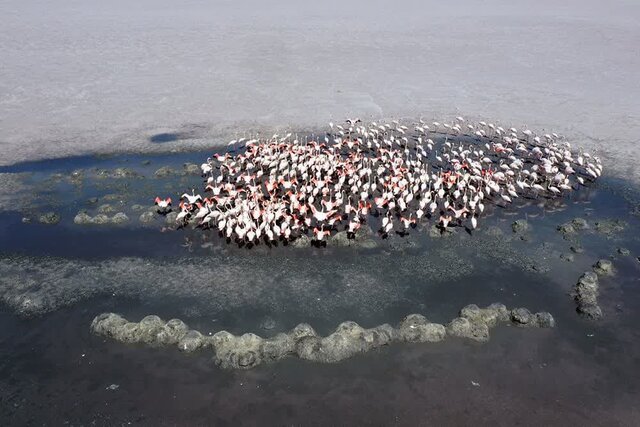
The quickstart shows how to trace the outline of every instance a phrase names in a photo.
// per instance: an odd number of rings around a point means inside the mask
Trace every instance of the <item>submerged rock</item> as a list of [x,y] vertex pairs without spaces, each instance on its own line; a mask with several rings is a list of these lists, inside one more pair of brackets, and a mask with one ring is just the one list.
[[171,319],[166,323],[161,331],[157,335],[158,344],[163,345],[171,345],[178,344],[186,336],[189,331],[189,327],[180,319]]
[[96,169],[96,177],[102,179],[110,178],[110,171],[109,171],[105,169]]
[[186,333],[178,343],[178,347],[180,351],[191,353],[201,348],[205,344],[206,340],[204,336],[198,331],[194,330],[191,330]]
[[513,232],[519,234],[528,232],[530,228],[529,222],[523,219],[519,219],[512,223],[512,228]]
[[41,224],[52,225],[59,223],[61,219],[60,215],[54,212],[47,212],[39,217],[38,220]]
[[605,219],[607,220],[602,220],[595,222],[595,228],[597,232],[610,236],[617,233],[622,232],[626,228],[628,224],[622,220],[616,219]]
[[263,341],[260,337],[252,333],[248,333],[238,337],[226,331],[222,331],[213,335],[211,341],[215,350],[214,361],[218,366],[227,369],[249,369],[260,365],[263,361],[261,354],[261,349]]
[[459,317],[452,320],[446,327],[446,331],[449,335],[459,337],[466,338],[482,342],[489,340],[489,328],[485,323],[479,322],[472,322],[468,319],[463,317]]
[[571,224],[575,230],[579,231],[587,229],[589,227],[587,222],[585,219],[577,217],[578,218],[574,218],[571,222]]
[[107,194],[102,197],[103,200],[106,201],[123,203],[123,202],[126,198],[126,196],[122,194],[112,193],[111,194]]
[[589,226],[586,220],[580,217],[572,219],[572,220],[558,226],[557,230],[561,232],[567,240],[570,236],[575,234],[588,228]]
[[328,244],[332,246],[344,247],[349,246],[351,245],[351,241],[349,238],[347,231],[341,231],[332,236],[328,239]]
[[378,247],[378,243],[372,239],[368,237],[368,233],[366,232],[359,235],[355,232],[354,235],[349,235],[348,231],[341,231],[327,239],[328,245],[338,247],[345,247],[349,246],[359,248],[370,249]]
[[535,314],[535,315],[537,323],[537,326],[541,328],[551,328],[555,327],[555,320],[551,314],[547,312],[539,312]]
[[508,312],[505,306],[501,304],[495,303],[483,309],[474,304],[466,305],[459,313],[459,317],[452,320],[447,326],[447,333],[450,335],[470,339],[481,342],[489,340],[489,329],[497,325],[498,322],[503,322],[508,320]]
[[446,335],[446,330],[443,325],[429,322],[425,317],[419,314],[411,314],[403,319],[397,327],[397,335],[399,340],[409,342],[437,342],[443,340]]
[[311,241],[309,237],[303,234],[298,237],[289,244],[293,247],[300,248],[304,248],[312,246],[311,245]]
[[91,324],[91,329],[93,333],[104,336],[110,337],[122,342],[135,343],[142,343],[154,346],[158,346],[178,343],[187,333],[187,329],[183,322],[175,319],[165,323],[157,316],[153,315],[147,316],[138,323],[128,321],[119,315],[114,313],[105,313],[96,317]]
[[143,212],[139,217],[139,221],[144,224],[150,224],[154,222],[156,218],[156,215],[152,212]]
[[84,171],[80,169],[79,169],[72,171],[69,176],[70,180],[73,181],[79,181],[83,179],[84,177]]
[[92,223],[93,218],[85,212],[79,212],[74,218],[74,223],[78,225],[86,225]]
[[126,214],[122,212],[117,212],[111,219],[111,223],[116,224],[123,224],[129,222],[129,218]]
[[260,349],[260,354],[262,355],[263,361],[268,363],[276,361],[295,353],[295,341],[291,334],[280,333],[273,337],[262,341]]
[[526,327],[554,328],[555,324],[555,320],[551,314],[547,312],[540,312],[533,314],[526,308],[518,308],[511,311],[510,316],[513,324],[517,326]]
[[176,175],[176,171],[170,167],[168,166],[163,166],[155,171],[154,175],[158,178],[163,178],[171,176]]
[[533,314],[526,308],[518,308],[510,311],[502,304],[498,303],[494,303],[485,308],[480,308],[474,304],[469,305],[463,308],[459,313],[460,317],[453,319],[447,326],[447,332],[449,335],[466,338],[481,342],[486,342],[489,338],[489,330],[500,323],[509,322],[517,326],[550,328],[555,326],[555,322],[551,314],[544,312]]
[[595,303],[595,297],[597,297],[599,285],[598,281],[598,277],[595,273],[591,272],[585,272],[580,278],[576,286],[576,290],[582,297],[581,299],[584,301],[591,302]]
[[127,168],[117,168],[112,171],[111,176],[113,178],[119,179],[120,178],[128,178],[141,177],[138,173],[131,169]]
[[600,319],[603,315],[601,308],[597,305],[593,304],[582,304],[577,307],[577,312],[585,317],[595,320]]
[[607,275],[612,275],[614,271],[613,269],[613,265],[611,261],[606,259],[601,259],[596,262],[596,263],[593,268],[594,270],[597,274],[602,276]]
[[200,167],[196,164],[192,163],[184,163],[183,166],[183,173],[186,175],[201,175],[202,171]]
[[618,248],[617,252],[621,255],[623,256],[627,256],[630,255],[630,251],[628,249],[624,248]]
[[84,211],[80,211],[74,218],[74,223],[78,225],[87,225],[94,224],[92,225],[123,224],[129,222],[129,219],[127,215],[121,212],[117,213],[111,218],[107,215],[102,213],[98,214],[93,217],[89,215]]
[[381,346],[388,344],[392,341],[394,333],[392,327],[386,324],[369,329],[364,329],[356,323],[348,321],[341,324],[336,328],[335,332],[324,338],[318,337],[306,337],[296,342],[296,352],[300,358],[313,361],[325,363],[334,363]]
[[573,262],[574,260],[574,255],[570,253],[564,253],[560,255],[560,258],[568,262]]
[[117,210],[115,207],[110,204],[103,204],[98,207],[97,210],[98,213],[110,214],[116,212]]
[[91,324],[91,331],[98,335],[105,336],[119,340],[120,331],[128,321],[119,315],[114,313],[103,313],[94,318]]
[[351,246],[355,246],[364,249],[373,249],[379,246],[377,241],[373,239],[374,233],[370,226],[364,223],[354,234],[351,242]]
[[560,232],[565,236],[571,235],[576,233],[576,230],[571,222],[567,222],[558,226],[557,229]]
[[355,233],[355,239],[358,240],[366,240],[374,236],[374,233],[370,226],[366,224],[363,224]]
[[327,337],[319,336],[309,324],[301,323],[287,333],[280,333],[271,338],[265,339],[252,333],[237,336],[225,331],[221,331],[208,338],[195,330],[191,330],[179,318],[165,322],[157,316],[147,316],[138,323],[128,321],[119,315],[112,313],[101,314],[92,321],[91,328],[93,333],[129,343],[143,343],[153,346],[177,346],[180,351],[191,352],[209,348],[214,351],[213,362],[224,369],[250,369],[265,363],[274,362],[288,356],[296,356],[302,359],[323,363],[334,363],[389,344],[393,342],[434,343],[441,341],[448,335],[466,338],[481,342],[489,340],[489,329],[501,322],[511,321],[522,326],[553,328],[555,324],[553,317],[547,312],[532,314],[526,309],[522,308],[509,311],[504,305],[496,303],[484,308],[469,304],[460,311],[460,317],[455,318],[446,326],[428,321],[426,317],[419,314],[408,315],[395,328],[386,324],[367,329],[351,321],[343,322]]
[[89,223],[100,225],[110,224],[110,219],[107,215],[103,214],[98,214],[91,219],[93,220]]
[[176,225],[177,217],[178,213],[176,212],[169,212],[165,217],[165,223],[170,226],[174,226]]
[[514,324],[518,325],[527,326],[531,325],[535,321],[535,317],[528,309],[524,308],[519,308],[511,310],[511,319]]
[[104,169],[96,169],[96,177],[104,179],[107,178],[115,179],[130,178],[136,178],[141,176],[133,170],[129,168],[125,168],[119,167],[121,168],[116,168],[112,170]]
[[591,319],[598,319],[602,317],[602,312],[597,302],[597,298],[599,294],[599,289],[598,276],[594,273],[589,271],[583,274],[574,288],[574,298],[577,303],[577,312],[584,316]]
[[451,227],[443,228],[436,224],[434,224],[429,228],[428,233],[428,235],[433,238],[448,237],[454,234],[456,232]]
[[575,246],[571,246],[570,249],[573,253],[579,254],[584,252],[584,250],[581,246],[577,246],[577,245]]
[[143,318],[138,324],[136,329],[135,342],[141,342],[146,344],[159,345],[158,334],[163,331],[165,324],[160,317],[154,315],[150,315]]
[[472,304],[468,305],[461,310],[459,314],[460,316],[469,320],[475,323],[485,323],[487,326],[492,327],[496,326],[500,322],[504,322],[509,320],[509,312],[504,304],[494,303],[486,308],[482,309],[477,306],[478,305]]

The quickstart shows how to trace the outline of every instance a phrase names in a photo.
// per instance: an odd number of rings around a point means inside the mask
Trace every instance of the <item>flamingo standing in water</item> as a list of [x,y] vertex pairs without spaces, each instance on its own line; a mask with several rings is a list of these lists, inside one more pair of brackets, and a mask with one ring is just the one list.
[[[206,187],[211,196],[204,199],[194,191],[182,194],[177,221],[181,224],[191,223],[218,229],[221,234],[238,242],[257,243],[265,239],[270,242],[294,239],[305,233],[312,233],[315,240],[322,241],[336,231],[344,230],[352,236],[373,217],[382,217],[380,233],[388,234],[395,228],[394,218],[399,218],[403,234],[420,221],[431,221],[434,213],[441,211],[437,222],[444,228],[469,223],[474,230],[487,202],[510,204],[523,195],[541,194],[547,197],[559,197],[579,185],[585,185],[602,175],[600,158],[581,152],[572,154],[570,145],[555,134],[537,135],[530,130],[507,129],[488,122],[470,123],[460,116],[451,122],[433,122],[433,129],[422,121],[412,128],[398,122],[364,124],[358,119],[350,119],[345,126],[331,124],[331,129],[322,142],[307,138],[302,142],[290,134],[263,139],[254,138],[231,140],[235,154],[215,154],[201,165]],[[159,209],[170,209],[170,199],[155,198]],[[436,138],[437,134],[443,135],[443,141]]]
[[171,207],[172,201],[170,197],[165,199],[161,199],[160,197],[156,197],[154,201],[155,205],[159,206],[158,207],[157,211],[162,214],[165,214],[171,211]]

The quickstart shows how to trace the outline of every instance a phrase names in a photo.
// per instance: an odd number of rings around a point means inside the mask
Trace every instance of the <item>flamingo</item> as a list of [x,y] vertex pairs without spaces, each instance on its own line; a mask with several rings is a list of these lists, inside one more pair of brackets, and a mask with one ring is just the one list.
[[[439,223],[446,228],[454,220],[467,219],[474,230],[486,206],[482,202],[507,203],[529,193],[558,197],[578,185],[584,185],[602,176],[601,159],[584,152],[572,153],[571,146],[553,133],[537,136],[531,130],[502,127],[490,122],[471,123],[459,116],[452,122],[433,122],[433,130],[422,120],[411,128],[398,121],[365,124],[358,118],[347,119],[345,126],[331,124],[323,142],[312,137],[300,141],[290,133],[283,136],[276,134],[269,138],[236,138],[229,145],[246,149],[241,153],[214,154],[201,165],[206,189],[212,196],[204,199],[193,190],[182,195],[178,223],[183,224],[193,217],[199,224],[218,229],[223,235],[241,242],[259,241],[263,236],[273,241],[312,232],[323,239],[343,221],[348,232],[352,233],[366,223],[370,214],[382,216],[382,234],[394,229],[393,215],[397,215],[404,230],[431,217],[440,207]],[[155,201],[159,211],[171,205],[158,197]],[[444,133],[444,140],[434,141],[428,133]]]
[[319,229],[315,227],[314,227],[313,231],[315,238],[317,241],[321,241],[323,240],[325,236],[329,236],[331,232],[327,231],[322,230],[324,229]]
[[161,199],[160,197],[156,197],[154,201],[155,205],[159,206],[157,211],[160,213],[165,214],[171,211],[171,207],[172,201],[170,197],[169,197],[165,199]]
[[191,205],[192,205],[199,201],[202,201],[202,197],[198,194],[197,196],[195,193],[195,189],[192,189],[192,194],[190,195],[187,193],[183,193],[181,197],[181,198],[185,200]]

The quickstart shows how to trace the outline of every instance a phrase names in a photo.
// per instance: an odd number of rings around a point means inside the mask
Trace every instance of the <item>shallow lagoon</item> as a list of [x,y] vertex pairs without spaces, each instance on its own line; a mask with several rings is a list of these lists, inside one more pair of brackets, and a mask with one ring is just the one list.
[[[338,424],[513,423],[633,424],[640,416],[634,406],[638,396],[640,347],[636,325],[640,306],[639,217],[630,214],[636,207],[623,182],[608,177],[561,200],[521,200],[516,207],[492,209],[472,234],[459,228],[448,236],[430,235],[428,226],[405,237],[394,236],[369,249],[349,247],[304,248],[260,246],[250,250],[227,244],[210,230],[172,230],[160,215],[145,225],[138,218],[152,207],[152,198],[201,187],[201,179],[183,164],[200,164],[206,153],[183,153],[167,155],[83,157],[24,164],[0,169],[4,180],[15,184],[0,193],[0,299],[4,303],[1,314],[0,417],[14,424],[68,423],[215,424]],[[451,337],[440,343],[394,344],[335,364],[316,364],[291,357],[247,371],[227,371],[214,366],[209,349],[187,355],[174,348],[152,348],[124,344],[91,334],[89,324],[101,312],[116,312],[135,322],[152,313],[167,320],[176,317],[206,335],[225,329],[237,335],[249,331],[267,338],[305,321],[326,336],[342,321],[354,320],[364,327],[397,323],[409,313],[421,313],[433,322],[448,323],[467,304],[487,305],[494,302],[552,313],[557,323],[554,329],[495,327],[487,344]],[[612,260],[616,275],[600,277],[599,303],[605,316],[599,322],[579,317],[571,292],[581,274],[602,258]],[[73,218],[84,209],[89,215],[125,213],[130,221],[120,225],[76,225]],[[567,236],[556,228],[577,217],[586,219],[590,228]],[[61,220],[54,225],[40,223],[41,214],[56,212]],[[531,230],[514,234],[512,223],[526,218]],[[618,232],[595,227],[619,219],[625,223]]]

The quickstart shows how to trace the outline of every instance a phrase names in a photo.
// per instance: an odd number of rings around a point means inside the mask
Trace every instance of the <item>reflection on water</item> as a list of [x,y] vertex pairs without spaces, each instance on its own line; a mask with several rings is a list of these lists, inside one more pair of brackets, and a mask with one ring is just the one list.
[[[152,207],[154,196],[200,187],[200,179],[184,163],[196,163],[206,155],[194,153],[169,156],[135,156],[89,157],[20,165],[2,169],[23,193],[14,195],[4,186],[0,192],[0,319],[0,417],[8,424],[119,424],[129,422],[148,425],[231,424],[423,424],[512,423],[528,413],[526,424],[581,422],[585,424],[632,425],[640,420],[635,404],[640,380],[637,322],[640,308],[638,218],[628,214],[634,207],[610,189],[620,185],[610,179],[560,200],[522,200],[517,207],[492,210],[472,235],[458,228],[451,236],[429,236],[429,226],[408,236],[379,240],[375,249],[260,247],[249,250],[226,244],[217,235],[201,230],[171,230],[157,213],[148,224],[139,218]],[[558,325],[553,329],[523,329],[505,326],[494,329],[486,345],[453,338],[436,344],[405,344],[390,346],[336,364],[318,365],[291,358],[244,373],[216,369],[208,352],[186,355],[174,350],[123,344],[89,334],[89,324],[98,313],[112,311],[136,321],[149,314],[182,319],[192,328],[211,334],[224,329],[237,334],[250,331],[267,338],[305,321],[324,336],[346,319],[368,328],[383,323],[396,324],[409,313],[422,313],[432,322],[446,323],[466,304],[487,305],[494,302],[552,312]],[[599,302],[605,317],[597,323],[580,318],[570,292],[581,274],[602,258],[612,260],[617,274],[600,278]],[[89,215],[125,213],[131,221],[121,226],[81,226],[73,223],[76,214],[84,209]],[[569,235],[558,232],[557,226],[578,217],[586,219],[589,228]],[[594,225],[608,219],[622,219],[626,224],[623,230],[605,230]],[[62,218],[56,226],[39,223],[40,214],[54,211]],[[514,234],[512,223],[526,218],[530,230]]]

